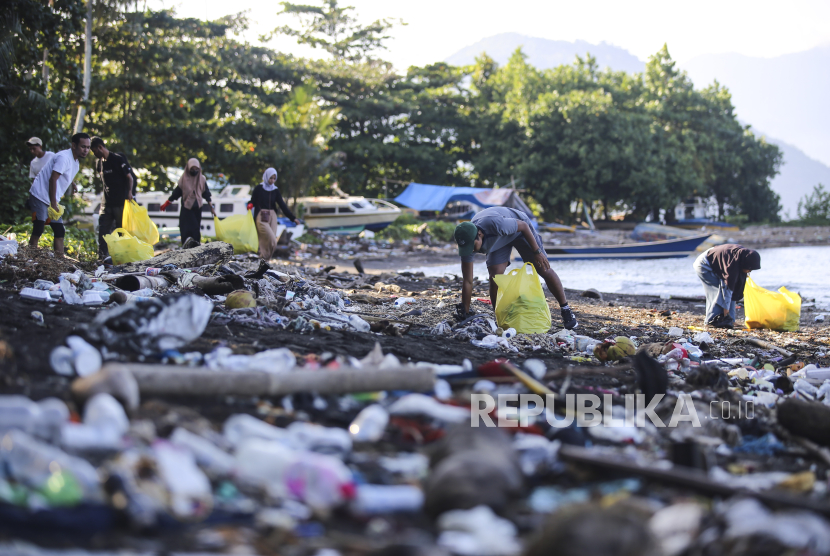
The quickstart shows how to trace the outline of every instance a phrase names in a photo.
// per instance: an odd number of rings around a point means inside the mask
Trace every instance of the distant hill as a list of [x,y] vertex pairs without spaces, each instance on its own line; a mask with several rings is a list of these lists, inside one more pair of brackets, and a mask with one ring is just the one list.
[[[809,157],[797,147],[782,141],[767,136],[767,141],[778,146],[783,151],[784,159],[779,175],[774,178],[771,183],[772,189],[780,195],[782,208],[781,214],[784,219],[797,219],[797,211],[798,201],[808,194],[812,192],[814,186],[821,182],[826,188],[830,187],[830,167]],[[756,130],[756,135],[764,135]]]
[[799,148],[812,158],[830,166],[830,110],[828,104],[830,89],[830,45],[772,58],[758,58],[734,54],[712,54],[699,56],[679,65],[686,70],[698,89],[710,84],[716,79],[730,89],[738,117],[776,138]]
[[552,68],[564,64],[573,64],[576,55],[585,56],[588,52],[597,59],[597,63],[601,69],[608,67],[616,71],[639,72],[644,70],[645,64],[626,50],[603,42],[597,45],[582,41],[571,42],[545,39],[525,36],[517,33],[504,33],[483,39],[472,45],[466,47],[446,58],[446,62],[455,65],[468,65],[474,63],[476,57],[485,52],[499,64],[504,65],[515,50],[520,46],[528,57],[529,63],[540,69]]

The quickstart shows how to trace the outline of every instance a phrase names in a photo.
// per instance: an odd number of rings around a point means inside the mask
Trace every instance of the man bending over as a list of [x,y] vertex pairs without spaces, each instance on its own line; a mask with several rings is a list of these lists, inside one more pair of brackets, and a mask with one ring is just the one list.
[[512,248],[516,248],[524,262],[532,262],[537,272],[541,276],[560,305],[564,328],[577,329],[578,322],[568,304],[560,279],[550,265],[538,234],[534,231],[531,221],[524,212],[504,207],[493,207],[481,211],[474,216],[471,222],[464,222],[458,225],[454,233],[454,237],[459,248],[463,276],[462,305],[463,317],[469,312],[473,285],[474,253],[487,254],[486,260],[489,276],[490,296],[493,307],[495,307],[498,290],[494,277],[503,273],[509,265]]

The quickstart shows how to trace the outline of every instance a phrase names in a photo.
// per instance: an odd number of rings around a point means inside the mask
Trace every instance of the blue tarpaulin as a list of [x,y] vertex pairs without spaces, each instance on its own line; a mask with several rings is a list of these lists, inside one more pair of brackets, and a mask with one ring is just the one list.
[[395,202],[418,211],[442,211],[450,201],[465,201],[478,206],[482,209],[497,206],[503,206],[520,210],[534,218],[533,214],[515,190],[506,188],[495,189],[485,188],[459,187],[419,184],[414,182],[409,184],[402,194],[395,198]]

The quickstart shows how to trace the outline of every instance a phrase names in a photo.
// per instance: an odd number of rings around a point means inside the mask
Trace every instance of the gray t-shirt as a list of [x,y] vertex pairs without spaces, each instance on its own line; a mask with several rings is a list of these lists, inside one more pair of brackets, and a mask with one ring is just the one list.
[[[532,223],[524,212],[515,209],[504,207],[492,207],[481,211],[472,218],[471,222],[484,232],[484,236],[480,253],[487,254],[510,245],[523,234],[518,231],[518,220],[524,221],[532,227]],[[465,257],[461,257],[462,262],[473,262],[475,253]]]

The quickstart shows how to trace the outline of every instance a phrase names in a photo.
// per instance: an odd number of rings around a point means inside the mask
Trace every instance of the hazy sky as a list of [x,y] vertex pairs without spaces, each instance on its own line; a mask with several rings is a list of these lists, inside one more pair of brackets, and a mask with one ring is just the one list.
[[[700,0],[683,2],[660,0],[585,0],[581,1],[519,0],[499,1],[421,0],[414,2],[371,0],[343,0],[342,5],[353,5],[360,20],[366,22],[385,17],[401,19],[409,25],[393,29],[384,58],[393,62],[398,69],[439,61],[480,39],[504,32],[515,32],[541,38],[573,41],[579,39],[594,43],[604,41],[624,48],[643,60],[667,42],[673,58],[681,62],[701,54],[732,52],[755,56],[770,57],[804,50],[830,42],[830,0]],[[286,16],[278,17],[279,3],[268,0],[148,0],[149,7],[174,7],[179,15],[211,19],[246,10],[252,26],[245,38],[254,43],[260,34],[294,20]],[[314,51],[300,49],[291,39],[281,38],[271,42],[272,47],[299,55],[314,55]],[[312,3],[305,0],[296,3]]]

